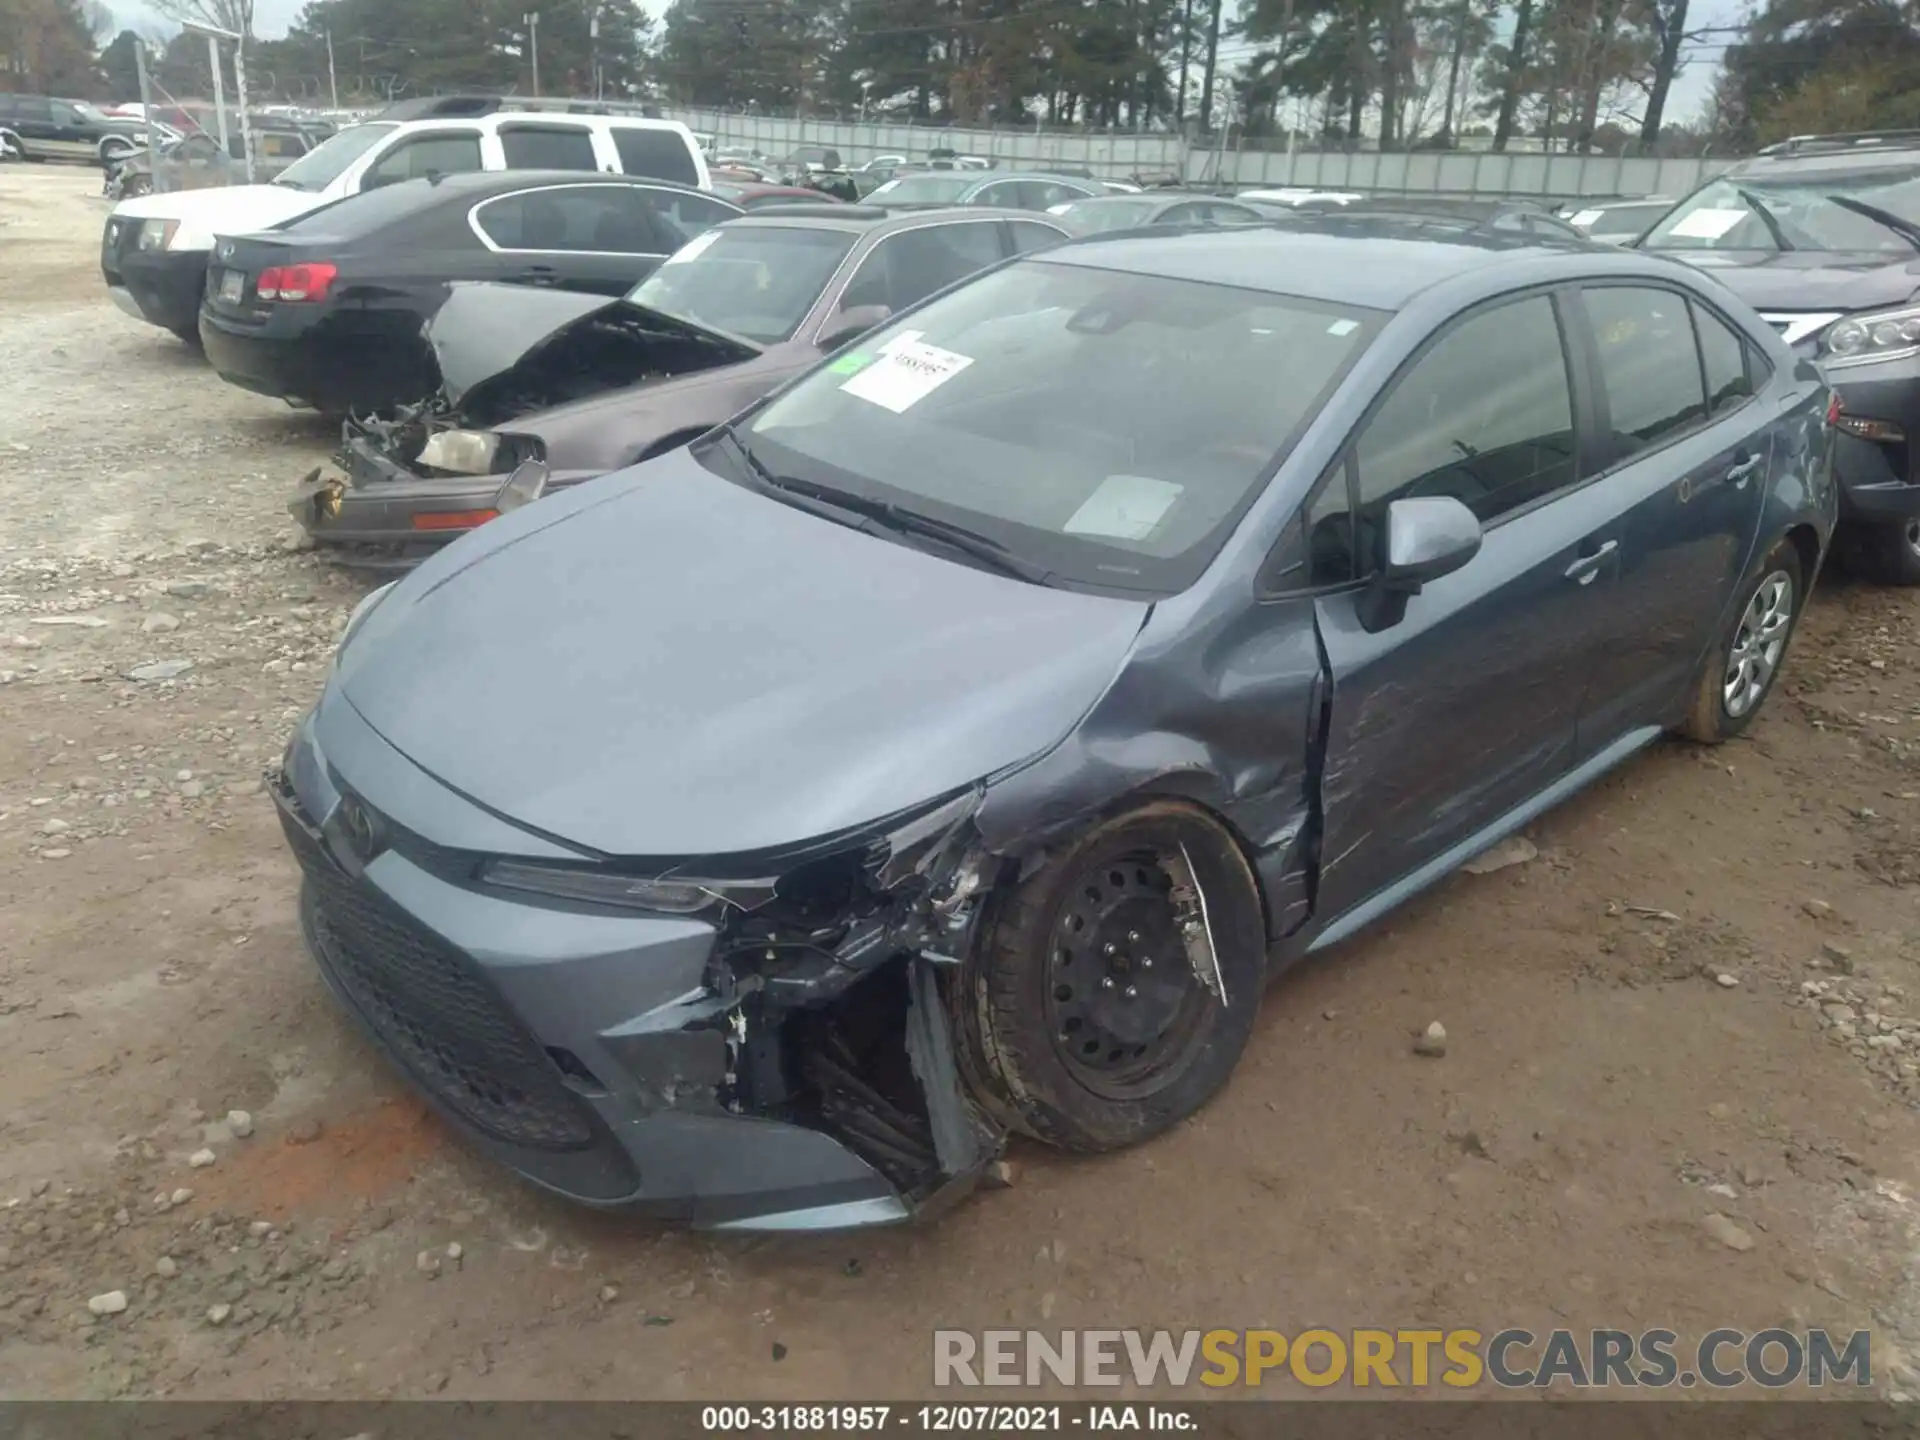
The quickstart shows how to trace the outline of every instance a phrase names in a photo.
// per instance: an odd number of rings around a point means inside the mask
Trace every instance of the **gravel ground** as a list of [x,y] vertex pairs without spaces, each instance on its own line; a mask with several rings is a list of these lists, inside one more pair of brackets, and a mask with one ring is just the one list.
[[[361,585],[293,545],[284,495],[327,446],[323,426],[219,383],[189,349],[107,306],[94,262],[102,210],[92,172],[11,166],[0,174],[0,1091],[0,1396],[890,1397],[928,1393],[935,1326],[1603,1326],[1872,1328],[1880,1386],[1920,1390],[1903,1360],[1920,1349],[1920,1231],[1911,1202],[1920,1141],[1920,749],[1913,596],[1825,582],[1767,714],[1748,740],[1711,753],[1666,744],[1535,825],[1520,863],[1452,882],[1272,991],[1241,1074],[1205,1114],[1143,1150],[1092,1161],[1015,1148],[1016,1180],[926,1229],[797,1241],[703,1237],[558,1206],[457,1148],[338,1016],[299,947],[293,875],[258,777],[319,685],[329,647]],[[1416,1038],[1437,1019],[1449,1035],[1444,1058],[1416,1055]]]

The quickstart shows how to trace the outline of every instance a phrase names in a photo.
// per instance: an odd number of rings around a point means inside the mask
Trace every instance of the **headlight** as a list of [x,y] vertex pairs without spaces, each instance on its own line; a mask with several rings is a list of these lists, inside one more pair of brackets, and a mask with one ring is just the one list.
[[398,582],[389,582],[366,595],[352,610],[336,647],[335,654],[336,659],[344,653],[358,629],[376,606],[382,601]]
[[558,898],[669,914],[690,915],[728,903],[747,910],[773,897],[774,881],[725,882],[690,879],[653,879],[617,874],[591,868],[568,868],[508,860],[494,860],[481,867],[480,879],[493,885]]
[[1897,309],[1851,316],[1832,325],[1822,337],[1822,362],[1834,368],[1885,361],[1920,353],[1920,307],[1908,306]]
[[442,430],[430,436],[420,452],[419,463],[432,468],[462,474],[488,475],[499,446],[499,436],[490,433],[459,430]]
[[142,222],[137,248],[143,252],[161,251],[167,249],[178,228],[179,220],[150,219]]

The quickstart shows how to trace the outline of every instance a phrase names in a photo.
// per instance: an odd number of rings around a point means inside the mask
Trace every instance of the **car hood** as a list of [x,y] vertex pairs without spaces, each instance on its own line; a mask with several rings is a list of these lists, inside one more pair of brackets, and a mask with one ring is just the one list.
[[1022,762],[1058,744],[1112,682],[1152,606],[1034,586],[846,528],[715,477],[683,449],[501,517],[425,562],[368,615],[335,671],[345,700],[390,743],[442,783],[516,823],[603,854],[663,859],[723,855],[785,847],[863,826]]
[[759,352],[746,343],[627,301],[570,291],[486,282],[456,282],[424,330],[439,367],[448,403],[482,408],[486,391],[509,388],[546,355],[567,345],[569,340],[594,324],[628,315],[654,332],[721,346],[745,359]]
[[[221,187],[149,195],[121,201],[113,208],[115,217],[134,219],[174,219],[192,223],[181,228],[208,235],[245,233],[265,228],[317,208],[324,200],[323,196],[281,185],[259,184]],[[177,237],[174,248],[184,248]],[[196,248],[206,248],[209,240]]]
[[669,435],[720,423],[768,394],[777,385],[820,359],[820,351],[810,346],[790,343],[776,346],[750,360],[715,369],[645,381],[500,422],[498,431],[540,439],[545,457],[558,469],[567,469],[634,456]]
[[1893,258],[1882,252],[1758,251],[1678,251],[1657,249],[1646,252],[1682,260],[1714,276],[1744,302],[1761,311],[1855,311],[1905,302],[1920,288],[1920,255]]

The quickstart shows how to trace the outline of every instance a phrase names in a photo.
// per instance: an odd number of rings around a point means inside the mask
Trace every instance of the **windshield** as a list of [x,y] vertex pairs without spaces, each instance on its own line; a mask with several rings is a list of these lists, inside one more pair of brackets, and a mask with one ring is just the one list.
[[1134,201],[1084,201],[1071,203],[1056,212],[1074,233],[1082,235],[1134,227],[1148,223],[1158,203],[1150,198]]
[[876,188],[867,199],[875,203],[898,202],[903,203],[942,202],[956,200],[977,182],[972,177],[949,174],[922,174],[896,178]]
[[[1637,235],[1649,228],[1652,222],[1664,213],[1662,207],[1625,206],[1602,210],[1586,229],[1592,235],[1629,236]],[[1572,221],[1578,229],[1578,216]]]
[[865,338],[803,379],[754,418],[744,441],[769,474],[877,500],[978,533],[1020,562],[1061,581],[1100,589],[1173,593],[1196,579],[1306,422],[1371,338],[1380,317],[1375,312],[1224,286],[1029,259],[989,273]]
[[853,244],[854,235],[835,230],[752,225],[705,232],[674,254],[627,296],[631,302],[692,323],[766,345],[790,339]]
[[1850,169],[1776,176],[1715,179],[1681,204],[1652,228],[1642,243],[1643,248],[1665,250],[1766,250],[1793,249],[1914,254],[1916,247],[1891,227],[1840,202],[1848,201],[1885,212],[1910,224],[1920,224],[1920,166],[1909,165],[1869,170]]
[[279,174],[271,183],[309,192],[321,191],[384,138],[396,126],[390,122],[364,124],[341,131],[325,141]]

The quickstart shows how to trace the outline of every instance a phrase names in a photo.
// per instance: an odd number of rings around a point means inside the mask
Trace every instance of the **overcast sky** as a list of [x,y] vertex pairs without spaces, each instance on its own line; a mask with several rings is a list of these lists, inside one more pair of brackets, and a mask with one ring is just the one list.
[[[1667,115],[1670,122],[1681,123],[1697,119],[1705,105],[1728,35],[1708,34],[1688,50],[1688,61],[1670,97]],[[282,34],[303,9],[306,0],[256,0],[256,33],[269,37]],[[1742,0],[1694,0],[1688,17],[1693,28],[1722,27],[1737,23],[1741,19]],[[126,21],[140,15],[144,7],[132,4],[107,2]],[[641,7],[656,15],[665,8],[666,0],[657,0]],[[149,15],[149,23],[164,23]]]

